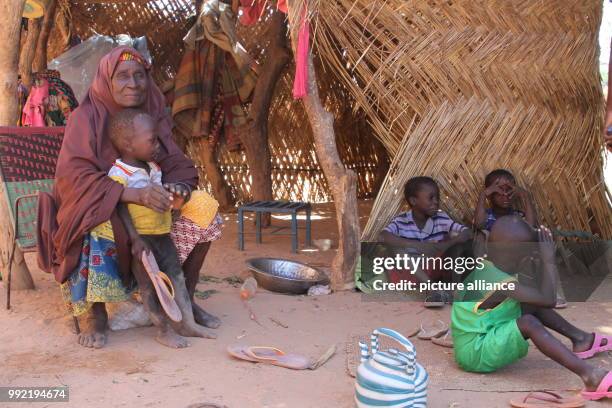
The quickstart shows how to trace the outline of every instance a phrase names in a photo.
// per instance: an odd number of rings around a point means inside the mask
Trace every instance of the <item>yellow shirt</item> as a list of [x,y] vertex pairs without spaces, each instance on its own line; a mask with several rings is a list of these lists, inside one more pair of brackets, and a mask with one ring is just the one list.
[[[141,168],[131,166],[118,159],[108,173],[108,176],[128,188],[143,188],[153,184],[162,186],[162,172],[158,165],[152,162],[148,163],[150,170],[149,172]],[[160,213],[141,205],[135,204],[128,204],[127,207],[133,222],[135,228],[140,235],[161,235],[170,233],[171,225],[171,211]],[[103,238],[114,240],[111,223],[108,221],[94,228],[92,233]]]

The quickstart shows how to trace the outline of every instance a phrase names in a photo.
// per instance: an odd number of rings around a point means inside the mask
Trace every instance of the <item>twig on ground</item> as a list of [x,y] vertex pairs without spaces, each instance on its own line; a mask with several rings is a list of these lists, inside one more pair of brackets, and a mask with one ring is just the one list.
[[242,302],[245,308],[248,310],[250,319],[257,323],[260,326],[264,328],[265,328],[258,320],[251,308],[249,303],[248,302],[243,300]]
[[281,327],[286,328],[290,327],[289,326],[276,319],[272,317],[269,317],[270,320],[274,323]]
[[[452,388],[442,388],[439,390],[446,391],[462,391],[466,392],[487,393],[521,393],[538,391],[542,391],[544,389],[535,389],[513,390],[492,390],[474,389]],[[575,389],[567,389],[563,390],[554,390],[557,391],[565,391],[569,392],[574,391],[578,391]]]
[[324,364],[330,359],[331,359],[336,352],[336,345],[334,344],[320,357],[309,367],[310,370],[314,370],[320,367]]

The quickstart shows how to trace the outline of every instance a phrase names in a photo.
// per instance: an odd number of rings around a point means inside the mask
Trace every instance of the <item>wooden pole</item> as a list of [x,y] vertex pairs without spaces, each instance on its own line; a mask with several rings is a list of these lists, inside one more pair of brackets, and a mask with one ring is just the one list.
[[32,65],[36,51],[36,47],[41,30],[42,18],[28,19],[28,28],[26,37],[19,56],[19,71],[23,83],[29,88],[32,86]]
[[[241,140],[244,146],[247,160],[252,180],[252,195],[254,201],[268,201],[273,199],[272,190],[271,157],[268,141],[268,118],[270,111],[270,107],[276,85],[284,68],[290,60],[290,54],[287,48],[285,15],[275,10],[268,24],[266,37],[262,39],[262,43],[268,43],[266,59],[261,69],[253,94],[253,98],[249,113],[248,126],[241,134]],[[270,226],[270,214],[265,214],[262,218],[262,226]]]
[[[338,251],[332,262],[331,273],[331,285],[333,290],[354,289],[354,271],[359,258],[360,248],[360,230],[357,200],[357,176],[353,171],[345,168],[338,153],[333,125],[333,115],[324,108],[319,97],[317,78],[311,53],[309,49],[308,62],[308,81],[307,85],[308,93],[302,100],[312,129],[317,157],[331,190],[335,206],[339,237]],[[297,48],[297,35],[301,22],[291,19],[302,14],[290,11],[289,15],[290,19],[292,46],[295,56]],[[296,1],[290,3],[290,8]]]
[[55,22],[57,29],[62,39],[62,43],[63,45],[62,50],[67,50],[70,46],[72,30],[72,23],[69,19],[66,11],[63,4],[59,4],[59,12],[56,7],[56,20]]
[[194,116],[198,113],[194,110],[188,110],[174,115],[175,128],[181,141],[185,141],[186,152],[189,157],[193,158],[196,165],[203,167],[207,178],[211,184],[213,195],[219,203],[220,211],[225,212],[232,211],[236,205],[230,188],[224,178],[220,168],[214,146],[211,146],[207,138],[198,138],[194,139],[189,136],[193,133],[193,127],[196,120]]
[[213,195],[219,204],[219,210],[223,212],[229,212],[235,209],[235,201],[230,188],[222,173],[218,160],[215,147],[209,143],[208,138],[189,139],[187,146],[187,151],[192,158],[197,158],[196,162],[204,167],[208,179],[212,187]]
[[[15,125],[18,117],[17,83],[21,21],[25,0],[2,0],[0,4],[0,36],[3,40],[3,44],[0,48],[0,125]],[[0,183],[0,229],[3,233],[0,242],[0,271],[6,283],[10,250],[14,239],[14,234],[6,200],[3,189],[5,184]],[[33,280],[21,252],[17,249],[13,265],[12,289],[29,289],[34,288]]]
[[57,0],[49,0],[45,13],[37,43],[36,50],[32,67],[33,72],[41,72],[47,69],[47,51],[50,34],[54,24],[57,6]]

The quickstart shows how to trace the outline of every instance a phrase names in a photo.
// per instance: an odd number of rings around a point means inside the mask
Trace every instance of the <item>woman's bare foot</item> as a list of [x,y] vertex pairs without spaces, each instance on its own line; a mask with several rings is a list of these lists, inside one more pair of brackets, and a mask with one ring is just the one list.
[[178,334],[169,326],[164,329],[160,328],[156,337],[156,340],[161,344],[171,348],[185,348],[190,346],[190,344],[186,338]]
[[90,312],[82,326],[82,331],[78,336],[78,343],[84,347],[100,349],[106,344],[107,336],[106,334],[108,318],[104,303],[94,303]]
[[217,317],[213,315],[206,312],[203,308],[198,305],[194,301],[192,304],[193,313],[195,322],[200,325],[213,329],[217,329],[221,324],[221,320]]

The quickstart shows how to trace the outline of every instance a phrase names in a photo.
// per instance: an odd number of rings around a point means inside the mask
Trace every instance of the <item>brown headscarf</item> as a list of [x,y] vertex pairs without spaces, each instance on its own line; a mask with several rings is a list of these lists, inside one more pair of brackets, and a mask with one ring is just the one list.
[[[78,265],[84,236],[96,226],[110,219],[112,223],[117,247],[120,270],[125,283],[130,280],[130,254],[127,234],[115,211],[123,190],[121,185],[107,177],[108,171],[118,157],[118,153],[110,141],[106,131],[110,116],[122,109],[113,99],[111,91],[111,78],[119,62],[120,56],[125,52],[133,53],[136,57],[142,58],[135,49],[128,47],[118,47],[102,58],[88,94],[77,109],[70,115],[57,165],[54,196],[57,209],[57,230],[52,233],[52,254],[44,254],[45,250],[38,251],[40,257],[48,257],[40,264],[49,265],[58,282],[64,282]],[[171,136],[172,122],[166,110],[164,97],[148,71],[148,87],[144,108],[157,122],[161,147],[158,162],[162,170],[164,182],[183,182],[193,188],[197,183],[197,172],[192,162],[176,145]]]

